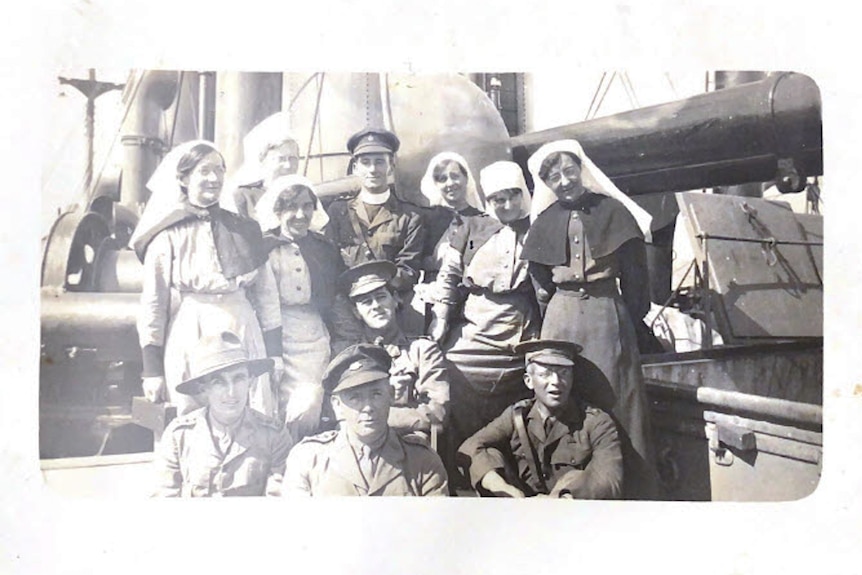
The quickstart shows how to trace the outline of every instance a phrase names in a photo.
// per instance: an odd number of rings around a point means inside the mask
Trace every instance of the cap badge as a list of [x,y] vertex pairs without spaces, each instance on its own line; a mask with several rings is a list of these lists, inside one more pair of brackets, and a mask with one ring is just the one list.
[[361,369],[362,369],[363,365],[362,361],[356,361],[349,365],[347,369],[349,371],[357,371]]

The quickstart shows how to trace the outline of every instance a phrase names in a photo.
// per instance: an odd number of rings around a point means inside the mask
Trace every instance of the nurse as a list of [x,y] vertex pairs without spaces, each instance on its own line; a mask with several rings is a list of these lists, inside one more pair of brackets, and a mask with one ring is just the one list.
[[543,145],[528,161],[535,186],[531,229],[521,257],[529,263],[543,315],[541,338],[570,341],[583,347],[581,355],[598,369],[585,388],[589,400],[613,416],[619,427],[625,468],[624,498],[657,498],[657,480],[648,408],[634,324],[641,321],[650,305],[644,238],[649,229],[649,216],[618,189],[592,162],[575,140],[562,140]]
[[[237,335],[250,359],[273,358],[274,376],[279,377],[282,368],[281,321],[276,287],[258,224],[220,208],[218,203],[224,181],[225,165],[222,155],[211,142],[197,140],[180,145],[166,156],[147,183],[152,195],[130,242],[144,265],[141,305],[137,326],[142,352],[144,394],[152,401],[170,400],[182,415],[202,405],[195,397],[175,392],[177,385],[189,377],[189,354],[203,335],[228,331]],[[251,407],[266,415],[275,415],[276,401],[268,373],[252,378],[249,394]]]
[[434,304],[431,337],[439,341],[448,360],[457,367],[460,375],[450,382],[450,407],[452,439],[456,446],[501,413],[508,406],[531,395],[523,380],[524,367],[523,358],[514,352],[514,345],[539,335],[539,312],[526,262],[519,257],[529,228],[530,196],[520,167],[512,162],[496,162],[481,170],[480,181],[484,196],[485,214],[466,217],[451,237],[437,279],[440,301]]
[[323,399],[322,375],[330,359],[330,342],[339,325],[339,317],[349,317],[355,324],[346,297],[337,294],[337,279],[346,268],[336,247],[319,232],[329,221],[315,193],[313,184],[306,178],[295,174],[277,178],[269,183],[255,210],[260,226],[265,230],[264,239],[270,266],[275,277],[281,313],[284,374],[279,387],[279,411],[292,435],[297,440],[317,432]]

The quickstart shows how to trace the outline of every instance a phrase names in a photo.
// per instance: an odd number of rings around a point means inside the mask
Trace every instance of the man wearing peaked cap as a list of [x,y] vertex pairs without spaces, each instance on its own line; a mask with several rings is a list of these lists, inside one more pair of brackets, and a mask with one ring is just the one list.
[[398,150],[400,146],[400,141],[394,133],[386,130],[372,127],[368,127],[352,135],[347,142],[348,151],[354,156],[365,153],[382,153],[395,154]]
[[250,359],[237,335],[231,331],[201,337],[190,357],[190,377],[178,385],[177,391],[198,397],[205,406],[173,420],[166,429],[158,447],[155,461],[158,483],[155,495],[167,497],[204,497],[264,495],[269,482],[279,480],[287,455],[293,443],[289,433],[280,424],[248,407],[248,392],[251,379],[269,370],[272,364],[271,359]]
[[[378,261],[361,264],[343,272],[339,278],[342,290],[350,300],[354,314],[361,321],[363,328],[362,341],[383,346],[391,358],[389,382],[393,390],[393,401],[388,420],[390,426],[400,433],[414,432],[430,438],[433,426],[441,431],[445,421],[449,396],[450,365],[446,360],[438,344],[429,338],[406,336],[400,324],[396,313],[399,303],[398,294],[389,286],[397,271],[392,262]],[[335,342],[334,347],[339,348],[341,343]]]
[[333,359],[326,371],[323,382],[339,425],[338,429],[303,439],[290,453],[281,488],[276,492],[285,496],[307,495],[314,496],[337,495],[370,496],[414,496],[447,495],[447,476],[439,456],[420,439],[399,436],[387,423],[392,399],[392,392],[389,382],[390,355],[383,347],[366,344],[358,344],[346,348]]
[[526,357],[525,383],[534,393],[534,398],[516,403],[505,410],[502,414],[463,443],[458,455],[469,468],[471,483],[482,493],[505,497],[543,496],[582,499],[615,499],[621,497],[623,478],[622,454],[616,425],[607,413],[584,402],[573,385],[586,367],[578,345],[567,341],[549,340],[533,340],[520,343],[515,349]]
[[359,180],[360,190],[356,198],[335,200],[328,208],[330,219],[328,233],[340,249],[346,265],[350,267],[370,261],[381,260],[390,261],[396,265],[396,274],[392,281],[392,287],[401,294],[405,306],[403,314],[410,314],[408,305],[413,287],[418,280],[424,244],[424,233],[419,208],[398,198],[390,189],[390,179],[394,174],[395,154],[401,145],[396,135],[382,128],[369,127],[353,135],[346,144],[352,156],[353,173]]

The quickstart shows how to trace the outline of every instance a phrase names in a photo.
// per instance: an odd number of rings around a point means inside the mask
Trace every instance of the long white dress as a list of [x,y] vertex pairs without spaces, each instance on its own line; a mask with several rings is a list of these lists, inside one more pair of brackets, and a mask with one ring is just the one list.
[[[189,356],[204,334],[212,334],[227,330],[236,333],[244,343],[250,358],[262,358],[267,356],[262,332],[277,328],[282,325],[274,276],[268,263],[249,273],[227,279],[221,271],[210,221],[195,218],[182,221],[158,233],[147,248],[144,260],[144,276],[138,330],[141,347],[152,345],[163,347],[165,375],[170,400],[182,415],[202,406],[195,398],[178,393],[175,387],[189,377]],[[265,415],[274,416],[277,407],[269,376],[265,374],[252,381],[249,394],[249,406]]]

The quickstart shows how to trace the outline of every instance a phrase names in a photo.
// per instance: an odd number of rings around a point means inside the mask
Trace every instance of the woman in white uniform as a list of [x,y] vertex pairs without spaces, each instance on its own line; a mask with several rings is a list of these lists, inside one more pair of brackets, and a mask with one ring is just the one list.
[[329,220],[315,193],[313,183],[303,176],[290,175],[277,178],[269,183],[266,191],[257,204],[255,212],[264,234],[270,264],[276,280],[283,326],[282,339],[284,373],[280,388],[280,411],[292,436],[297,440],[317,432],[323,399],[322,376],[330,359],[330,337],[339,321],[336,311],[340,305],[343,317],[351,315],[346,298],[337,294],[337,278],[346,269],[337,247],[320,233]]
[[520,342],[539,335],[539,313],[526,261],[519,258],[529,226],[530,196],[520,167],[512,162],[496,162],[483,169],[480,174],[486,212],[481,215],[463,218],[463,223],[452,235],[438,275],[436,290],[442,297],[433,307],[434,314],[430,335],[439,342],[447,358],[463,376],[450,382],[451,429],[455,446],[488,423],[514,402],[532,394],[523,383],[524,361],[512,348]]
[[[202,405],[196,397],[176,393],[176,385],[189,378],[189,353],[202,337],[227,331],[237,334],[251,359],[272,357],[279,373],[281,364],[281,320],[274,277],[268,266],[260,228],[257,224],[219,208],[218,203],[224,180],[225,164],[222,156],[211,142],[197,140],[180,145],[166,156],[146,185],[153,193],[130,242],[144,265],[141,308],[137,324],[143,359],[144,394],[152,401],[170,400],[182,415]],[[268,373],[252,380],[249,393],[249,406],[266,415],[274,415],[276,404]]]

